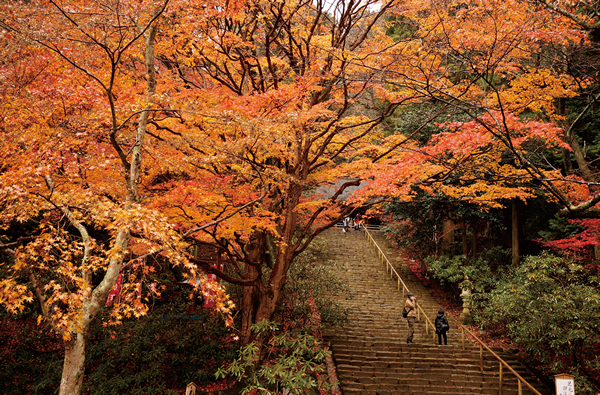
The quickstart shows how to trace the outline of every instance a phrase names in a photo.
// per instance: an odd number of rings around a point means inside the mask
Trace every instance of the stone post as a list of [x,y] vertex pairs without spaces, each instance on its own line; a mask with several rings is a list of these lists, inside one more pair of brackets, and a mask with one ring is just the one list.
[[461,284],[462,291],[460,295],[463,302],[463,310],[459,317],[459,322],[464,325],[473,325],[473,319],[470,311],[471,301],[471,282],[465,274],[464,280]]

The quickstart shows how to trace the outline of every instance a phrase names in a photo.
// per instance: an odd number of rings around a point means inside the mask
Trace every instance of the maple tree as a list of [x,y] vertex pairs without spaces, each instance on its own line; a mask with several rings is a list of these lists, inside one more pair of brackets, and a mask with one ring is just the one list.
[[[361,202],[340,202],[344,189],[361,181],[350,181],[326,191],[317,187],[335,184],[340,177],[359,177],[364,165],[351,159],[382,138],[378,125],[406,95],[389,94],[373,76],[383,31],[376,23],[394,2],[372,11],[373,3],[277,2],[152,3],[68,4],[39,1],[24,7],[3,3],[3,98],[3,167],[1,183],[4,236],[2,250],[9,258],[10,277],[2,279],[2,303],[15,312],[36,296],[42,306],[43,316],[64,337],[66,353],[61,393],[77,393],[81,387],[88,326],[122,274],[121,302],[114,305],[114,320],[146,313],[145,292],[160,293],[152,278],[153,264],[179,266],[200,281],[201,288],[217,293],[217,306],[226,313],[232,308],[221,288],[199,275],[199,267],[243,288],[242,342],[251,341],[250,325],[271,317],[280,299],[290,265],[318,234],[333,225]],[[210,247],[222,257],[223,269],[193,252]],[[374,97],[399,99],[379,110],[363,114]]]
[[[437,105],[419,127],[401,135],[393,134],[380,147],[380,163],[372,169],[375,181],[369,184],[374,196],[380,192],[409,201],[414,197],[413,188],[417,187],[430,193],[439,193],[487,207],[496,207],[511,199],[525,200],[532,197],[533,186],[542,187],[549,198],[561,204],[563,216],[586,212],[591,216],[600,197],[595,191],[596,179],[584,160],[572,127],[565,124],[566,118],[559,102],[580,96],[590,85],[589,76],[576,75],[562,59],[560,50],[586,39],[585,35],[573,21],[544,7],[530,7],[527,2],[513,1],[434,2],[405,2],[398,8],[395,23],[405,27],[396,29],[409,33],[401,36],[390,36],[387,42],[397,41],[392,50],[386,53],[386,82],[399,91],[409,91],[443,105],[441,111]],[[423,143],[414,139],[424,125],[440,116],[445,109],[469,115],[470,121],[440,123],[441,132]],[[575,155],[580,172],[565,171],[554,159],[560,151]],[[582,112],[588,111],[592,106],[591,102]]]
[[[594,255],[590,253],[600,244],[600,219],[594,218],[590,219],[568,219],[568,226],[571,228],[576,228],[565,237],[559,238],[555,238],[554,240],[540,241],[543,246],[551,248],[555,252],[563,253],[570,258],[574,260],[581,259],[588,259]],[[562,229],[567,228],[563,225]]]
[[146,204],[142,181],[152,152],[145,139],[151,112],[157,111],[157,81],[154,49],[158,25],[168,2],[112,2],[106,3],[35,1],[26,3],[3,2],[0,38],[3,57],[0,66],[2,113],[0,128],[2,134],[0,188],[2,242],[0,246],[9,277],[0,280],[0,300],[10,312],[20,311],[36,297],[42,311],[37,322],[47,321],[64,340],[65,354],[60,394],[75,394],[81,391],[90,325],[104,305],[119,276],[123,277],[120,298],[113,308],[112,320],[117,323],[124,317],[139,316],[147,312],[145,301],[159,290],[152,278],[153,263],[166,261],[182,267],[204,288],[213,290],[220,309],[227,313],[231,306],[221,288],[200,276],[195,265],[186,258],[188,244],[168,218]]
[[[215,248],[223,256],[224,268],[220,270],[201,258],[191,260],[228,282],[243,286],[241,341],[245,344],[255,339],[250,329],[253,324],[270,319],[281,297],[291,265],[319,233],[332,226],[362,202],[341,201],[340,197],[347,187],[359,184],[365,164],[357,159],[382,137],[378,126],[406,96],[387,92],[376,77],[379,59],[376,54],[383,49],[380,38],[385,32],[377,23],[394,2],[388,2],[376,11],[371,10],[372,2],[259,1],[224,4],[220,7],[198,7],[178,20],[172,35],[164,35],[159,47],[166,49],[160,59],[186,87],[170,96],[183,109],[190,97],[194,97],[194,107],[156,121],[156,128],[175,153],[161,165],[165,178],[155,186],[164,190],[163,197],[152,204],[174,219],[184,231],[209,222],[216,211],[228,219],[194,234],[194,244]],[[393,102],[378,110],[367,109],[373,98],[394,98]],[[357,179],[334,186],[338,180],[346,177]],[[194,35],[181,34],[193,31]]]
[[[547,158],[555,152],[578,152],[556,100],[576,97],[592,85],[589,79],[571,73],[548,48],[563,48],[585,37],[577,22],[543,7],[529,9],[524,1],[439,2],[270,0],[253,1],[68,3],[41,0],[25,4],[2,3],[0,85],[2,98],[0,191],[2,246],[11,274],[0,283],[0,301],[14,312],[37,296],[45,318],[65,338],[64,394],[81,387],[87,328],[121,274],[124,279],[122,302],[114,306],[114,319],[145,314],[144,292],[160,293],[152,278],[155,265],[177,266],[217,296],[217,306],[227,314],[231,306],[221,288],[198,273],[206,272],[243,287],[241,339],[244,344],[254,341],[251,325],[271,318],[282,296],[290,267],[316,236],[374,196],[412,200],[417,189],[486,207],[499,207],[509,199],[531,199],[534,180],[569,212],[588,211],[599,201],[592,172],[565,175]],[[413,130],[403,134],[385,132],[382,122],[403,104],[426,105],[432,101],[441,104]],[[439,133],[422,141],[417,138],[420,130],[448,109],[466,114],[471,120],[439,123]],[[368,185],[347,200],[340,199],[347,188],[368,179]],[[199,251],[214,251],[222,265],[218,266]]]

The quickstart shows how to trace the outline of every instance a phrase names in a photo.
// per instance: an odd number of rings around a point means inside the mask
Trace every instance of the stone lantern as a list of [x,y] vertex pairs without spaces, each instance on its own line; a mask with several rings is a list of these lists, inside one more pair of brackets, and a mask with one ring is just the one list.
[[473,325],[473,319],[470,311],[471,303],[471,294],[472,296],[471,288],[472,284],[468,277],[465,274],[464,280],[461,284],[462,291],[460,295],[463,302],[463,310],[459,317],[459,322],[464,325]]

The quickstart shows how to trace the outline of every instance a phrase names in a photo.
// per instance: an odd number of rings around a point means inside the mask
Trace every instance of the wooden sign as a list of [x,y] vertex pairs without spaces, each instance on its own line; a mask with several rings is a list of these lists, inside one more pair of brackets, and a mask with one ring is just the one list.
[[575,395],[574,375],[566,374],[555,375],[556,391],[556,395]]
[[194,395],[196,394],[197,386],[195,383],[192,382],[188,384],[186,388],[186,395]]

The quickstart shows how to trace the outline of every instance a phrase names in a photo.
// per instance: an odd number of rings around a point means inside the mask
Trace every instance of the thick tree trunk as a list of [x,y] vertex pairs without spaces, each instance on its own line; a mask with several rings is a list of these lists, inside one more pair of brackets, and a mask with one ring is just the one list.
[[87,335],[84,334],[88,332],[85,328],[83,333],[76,333],[72,339],[65,342],[65,354],[63,366],[62,376],[59,395],[77,395],[81,394],[83,382],[85,366],[85,362],[87,343]]
[[266,244],[266,235],[260,232],[251,233],[247,249],[248,256],[247,257],[248,262],[245,266],[245,271],[244,275],[246,280],[256,280],[253,285],[245,286],[243,290],[242,309],[242,315],[241,342],[244,346],[254,340],[251,330],[251,326],[255,323],[260,321],[257,317],[257,312],[264,296],[261,296],[267,292],[267,287],[263,283],[261,268],[265,266],[264,260]]
[[454,249],[454,236],[455,238],[454,232],[455,226],[454,222],[450,219],[443,221],[442,251],[444,253],[452,253]]
[[[251,326],[255,323],[255,319],[256,307],[258,303],[258,291],[257,287],[253,285],[254,286],[245,286],[243,289],[243,293],[241,311],[242,316],[241,321],[241,344],[245,345],[251,342],[252,340]],[[246,278],[249,279],[256,277],[258,271],[253,267],[247,264],[246,271]]]
[[512,227],[511,225],[512,233],[511,237],[512,253],[512,265],[518,265],[520,256],[519,241],[519,229],[518,206],[518,201],[513,199],[512,204],[512,214],[511,219]]

